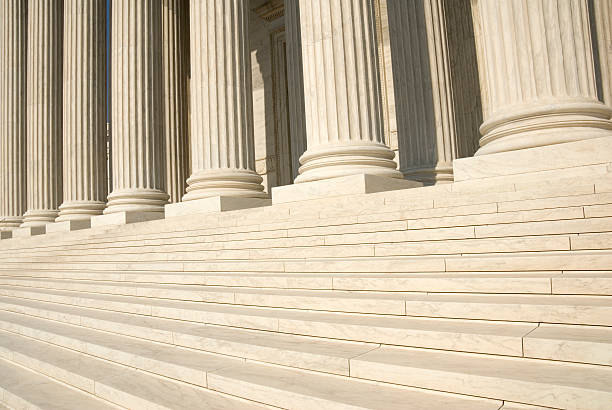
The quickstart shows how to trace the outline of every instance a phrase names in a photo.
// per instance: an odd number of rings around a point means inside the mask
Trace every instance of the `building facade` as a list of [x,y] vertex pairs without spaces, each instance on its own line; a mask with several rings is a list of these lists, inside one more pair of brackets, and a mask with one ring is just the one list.
[[[483,0],[353,0],[345,2],[322,0],[180,1],[114,0],[108,16],[105,0],[5,0],[1,8],[0,71],[1,112],[0,225],[2,231],[66,221],[89,221],[90,217],[130,211],[163,216],[164,205],[212,197],[269,198],[273,187],[310,182],[357,174],[369,174],[427,185],[453,181],[453,163],[456,159],[611,136],[612,12],[606,0],[539,1]],[[107,117],[113,139],[107,144]]]

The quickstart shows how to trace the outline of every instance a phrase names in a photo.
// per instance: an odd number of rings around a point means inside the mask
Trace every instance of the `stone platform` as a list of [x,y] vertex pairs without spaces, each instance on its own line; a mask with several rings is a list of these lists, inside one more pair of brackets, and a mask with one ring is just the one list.
[[11,407],[59,405],[83,408],[129,407],[239,409],[268,407],[283,408],[475,409],[608,408],[612,398],[612,214],[612,178],[609,172],[580,177],[504,183],[453,184],[290,202],[240,210],[195,214],[112,227],[101,227],[0,241],[0,401]]

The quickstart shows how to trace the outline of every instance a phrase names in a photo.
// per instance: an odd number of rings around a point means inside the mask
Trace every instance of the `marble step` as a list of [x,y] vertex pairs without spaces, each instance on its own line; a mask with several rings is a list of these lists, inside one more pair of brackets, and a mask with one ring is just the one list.
[[[209,231],[223,227],[249,224],[249,218],[252,218],[251,225],[258,226],[265,222],[276,223],[280,220],[285,219],[289,222],[295,220],[305,219],[335,218],[339,216],[356,215],[366,215],[374,213],[381,213],[381,208],[387,211],[400,210],[406,211],[430,208],[435,211],[432,199],[416,206],[410,202],[403,200],[395,203],[373,194],[363,196],[372,202],[372,209],[365,209],[368,205],[353,198],[333,199],[322,201],[319,205],[323,208],[316,208],[317,212],[304,215],[295,211],[290,214],[287,209],[278,206],[252,210],[233,212],[222,215],[199,216],[139,224],[98,232],[64,235],[56,235],[57,239],[64,240],[64,244],[75,244],[82,243],[83,239],[88,237],[95,238],[112,237],[116,239],[123,237],[146,238],[147,234],[153,240],[157,234],[162,236],[165,232],[193,230],[196,226],[206,226]],[[561,198],[557,205],[561,207],[594,204],[612,203],[612,193],[591,193],[595,190],[591,185],[590,189],[579,188],[572,196],[563,196],[569,193],[556,189],[540,191],[530,191],[514,198],[515,202],[527,201],[536,199]],[[5,250],[10,248],[48,246],[44,238],[30,238],[26,240],[14,240],[3,243]],[[498,209],[500,198],[493,198],[489,196],[490,200],[484,203],[495,204]],[[535,205],[525,209],[555,208],[545,204]],[[452,200],[445,208],[451,207],[472,206],[458,204]],[[331,215],[326,215],[325,208],[326,203],[329,210],[336,213]],[[294,206],[312,208],[312,204],[299,204]],[[511,205],[508,209],[500,210],[521,210]],[[74,238],[71,243],[63,238]],[[445,209],[439,216],[449,213]],[[358,208],[354,203],[359,203]],[[583,191],[583,195],[577,195]]]
[[[72,263],[95,262],[111,262],[122,263],[148,261],[146,262],[240,260],[272,260],[292,258],[299,259],[334,257],[412,256],[478,254],[487,253],[506,253],[552,251],[569,251],[573,238],[569,235],[558,235],[556,236],[528,236],[513,238],[438,240],[367,244],[309,246],[228,250],[164,251],[152,248],[144,248],[139,252],[132,248],[129,253],[108,251],[104,254],[43,255],[11,257],[2,258],[7,263],[31,262],[42,263],[53,262]],[[574,249],[612,249],[612,236],[598,238],[587,247],[574,244]]]
[[[321,368],[313,369],[341,374],[348,371],[348,357],[330,359],[331,353],[327,346],[336,347],[341,340],[355,341],[364,343],[338,350],[339,353],[348,350],[351,355],[357,349],[369,349],[372,345],[387,344],[519,356],[523,355],[522,338],[534,331],[538,325],[533,323],[515,323],[375,316],[368,316],[257,309],[253,311],[232,309],[204,311],[192,310],[186,311],[184,316],[175,318],[205,324],[211,329],[203,328],[193,323],[189,325],[160,317],[145,316],[28,300],[0,297],[0,306],[2,310],[125,335],[241,357],[246,354],[243,345],[255,345],[247,354],[254,355],[261,351],[260,356],[245,356],[251,359],[291,365],[290,359],[300,356],[300,351],[309,358],[309,363],[318,363]],[[243,341],[242,345],[236,342],[235,350],[226,350],[232,347],[228,340]],[[304,344],[309,341],[316,347],[322,344],[322,349],[313,349]],[[292,350],[293,354],[274,355],[283,350]],[[270,333],[252,332],[247,329],[255,329]],[[321,341],[312,337],[337,340]],[[202,309],[208,306],[198,306]]]
[[[12,362],[7,361],[0,358],[0,408],[19,409],[38,409],[59,410],[86,409],[91,410],[120,409],[107,401],[96,398],[82,391],[75,389],[36,372],[24,368]],[[4,335],[0,335],[0,343],[5,341]],[[0,348],[0,352],[4,352],[4,349]],[[2,407],[3,403],[8,407]]]
[[[0,307],[4,310],[75,324],[82,324],[105,331],[115,332],[121,329],[127,335],[167,342],[180,338],[166,331],[150,332],[154,322],[164,324],[168,321],[155,322],[154,317],[168,318],[217,325],[336,339],[376,343],[521,356],[558,360],[604,364],[610,364],[609,350],[612,338],[606,328],[586,326],[542,325],[536,330],[536,323],[497,322],[481,320],[463,320],[422,317],[396,317],[314,312],[296,312],[292,310],[238,307],[161,301],[149,306],[138,305],[139,301],[116,297],[80,299],[80,305],[69,306],[30,300],[3,297],[0,301]],[[122,309],[126,312],[149,315],[147,317],[119,314]],[[115,312],[93,310],[97,309],[111,309]],[[58,303],[68,302],[59,298]],[[573,306],[574,310],[585,309]],[[27,296],[38,297],[33,294]]]
[[391,220],[361,222],[354,218],[334,218],[330,220],[313,219],[301,224],[306,226],[298,228],[277,225],[269,227],[235,227],[233,231],[221,233],[217,230],[177,232],[172,235],[160,233],[160,238],[118,238],[98,239],[88,243],[80,242],[69,247],[60,246],[44,249],[32,249],[0,251],[8,256],[103,254],[107,254],[110,247],[122,253],[150,250],[169,252],[199,251],[300,246],[313,246],[325,244],[323,240],[326,235],[351,234],[402,231],[414,231],[414,235],[420,235],[417,239],[427,239],[424,235],[434,229],[539,221],[548,221],[585,218],[583,207],[571,207],[529,211],[496,213],[495,209],[490,210],[480,209],[480,213],[473,215],[436,217],[427,219],[418,219],[411,213],[412,219],[407,218]]
[[[130,296],[146,303],[150,300],[174,300],[252,306],[321,311],[457,318],[514,321],[601,325],[612,325],[612,316],[608,316],[612,308],[612,297],[606,296],[523,295],[485,294],[452,294],[385,292],[359,292],[312,290],[244,289],[185,285],[112,286],[108,284],[94,286],[86,284],[81,286],[67,280],[53,285],[56,289],[45,289],[43,285],[52,286],[51,282],[42,282],[36,288],[12,285],[0,285],[0,294],[15,297],[42,297],[50,301],[61,300],[65,303],[77,304],[84,300],[94,299],[98,296]],[[92,293],[82,293],[89,285]],[[69,286],[72,290],[63,290]]]
[[[217,392],[229,394],[245,399],[289,409],[309,408],[314,403],[324,408],[361,409],[449,408],[468,409],[497,409],[501,403],[497,401],[437,393],[411,388],[403,388],[329,375],[311,373],[249,363],[232,365],[219,369],[207,371],[203,380],[208,390],[158,377],[107,362],[88,355],[13,334],[0,338],[0,344],[9,344],[13,354],[40,371],[47,371],[57,378],[63,378],[69,383],[94,381],[95,385],[95,394],[104,395],[108,394],[128,408],[180,408],[241,409],[264,407],[253,403],[228,397]],[[174,390],[166,391],[165,385],[174,384]],[[410,402],[412,407],[406,407],[406,401]]]
[[17,271],[0,271],[0,282],[5,279],[34,280],[46,279],[57,280],[91,281],[92,284],[117,283],[128,283],[136,286],[141,283],[176,285],[200,285],[245,288],[291,289],[398,292],[462,293],[558,294],[612,295],[612,271],[569,271],[513,272],[443,272],[400,274],[395,273],[377,274],[317,274],[289,273],[264,274],[233,272],[188,273],[174,272],[157,273],[151,272],[73,271]]
[[287,273],[409,273],[448,272],[498,272],[595,270],[608,271],[612,268],[612,250],[600,250],[550,251],[534,252],[494,253],[459,255],[394,256],[366,257],[340,257],[297,259],[284,259],[192,261],[151,262],[146,260],[146,254],[140,262],[51,262],[39,263],[33,262],[3,263],[5,270],[96,271],[111,271],[132,272],[136,271],[167,272],[222,272]]
[[[214,370],[242,363],[243,359],[321,372],[349,376],[349,360],[379,347],[379,344],[330,340],[285,334],[222,327],[117,314],[83,315],[80,326],[0,310],[0,329],[24,336],[46,341],[126,365],[205,387],[206,374]],[[152,340],[166,344],[151,344]]]
[[[135,286],[139,284],[199,285],[246,288],[295,289],[361,291],[417,292],[453,293],[518,293],[551,294],[554,282],[556,289],[572,291],[574,280],[584,293],[591,291],[600,294],[607,292],[612,295],[612,273],[585,272],[571,276],[560,271],[514,273],[510,272],[490,273],[471,273],[439,272],[424,274],[299,274],[208,273],[203,274],[185,273],[141,273],[68,271],[0,271],[0,283],[10,284],[25,283],[29,280],[36,284],[43,280],[66,280],[81,281],[95,285],[114,284],[119,285],[123,283]],[[557,279],[566,279],[558,283]],[[589,289],[591,282],[593,286]]]
[[[192,385],[163,378],[96,358],[85,352],[65,348],[10,332],[0,331],[0,356],[36,372],[41,373],[88,393],[89,397],[95,397],[106,400],[126,408],[187,409],[201,408],[222,409],[227,410],[239,408],[249,409],[266,408],[262,406]],[[201,383],[206,383],[206,372],[200,371]],[[75,403],[71,408],[78,408]],[[4,383],[0,379],[0,386]]]
[[[151,317],[113,311],[103,311],[76,305],[64,305],[41,301],[0,297],[0,308],[6,311],[38,317],[161,342],[174,343],[210,351],[215,346],[228,347],[221,342],[223,333],[252,344],[262,339],[270,349],[284,339],[313,340],[286,336],[276,337],[276,333],[307,336],[327,339],[355,341],[371,344],[387,344],[521,356],[522,352],[522,338],[538,326],[533,323],[516,323],[376,316],[367,316],[313,312],[297,312],[289,310],[253,308],[245,309],[172,303],[156,306],[160,313]],[[183,326],[170,318],[200,323],[215,327],[226,326],[226,330],[207,336],[210,340],[206,339],[199,326]],[[271,332],[266,339],[266,333],[260,333],[257,340],[248,329]],[[215,353],[231,354],[224,349]],[[164,309],[168,309],[172,313],[164,316]],[[327,366],[341,366],[330,362]],[[298,344],[298,350],[307,348]],[[282,343],[279,348],[288,349]]]
[[[447,350],[472,352],[608,365],[612,365],[612,328],[603,327],[521,323],[453,320],[425,318],[395,318],[348,315],[310,314],[302,315],[286,311],[273,333],[265,327],[261,333],[228,326],[225,322],[221,328],[209,322],[207,327],[164,319],[102,311],[0,297],[0,310],[12,312],[124,335],[174,344],[185,347],[288,366],[302,367],[293,360],[310,364],[307,369],[347,375],[349,359],[376,346],[380,343]],[[338,342],[346,339],[364,341],[356,344]],[[314,336],[318,338],[294,336],[300,334]],[[276,312],[267,312],[269,319]],[[319,338],[334,339],[338,341],[317,339]]]
[[[195,232],[177,232],[175,236],[161,234],[155,239],[139,238],[135,240],[123,241],[116,238],[98,239],[92,243],[81,243],[70,246],[58,246],[48,249],[43,248],[19,250],[11,249],[4,251],[7,258],[17,258],[26,259],[34,257],[68,255],[109,255],[108,248],[117,250],[112,254],[125,253],[141,253],[146,251],[171,253],[176,252],[180,253],[195,251],[207,252],[214,256],[214,251],[300,247],[309,247],[327,245],[358,244],[360,238],[369,243],[402,242],[453,239],[471,239],[484,234],[477,229],[489,228],[489,224],[500,223],[500,229],[511,223],[517,223],[510,228],[518,229],[528,222],[536,221],[547,222],[559,222],[551,225],[536,225],[536,232],[541,235],[547,234],[546,228],[553,234],[569,233],[598,232],[610,229],[610,219],[583,219],[583,209],[574,207],[548,210],[537,210],[537,215],[527,215],[529,212],[511,212],[499,214],[472,215],[470,220],[447,217],[433,219],[442,221],[427,225],[421,220],[401,220],[378,223],[358,223],[352,219],[343,225],[334,218],[335,225],[330,225],[323,222],[318,226],[300,229],[277,229],[262,231],[239,232],[231,235],[215,232],[207,235]],[[571,219],[573,224],[563,229],[563,222],[567,219]],[[310,223],[316,225],[318,220]],[[608,206],[611,214],[612,206]],[[234,255],[242,255],[239,251]],[[499,231],[494,234],[499,236]]]
[[438,390],[523,403],[533,405],[567,409],[608,409],[612,399],[612,367],[557,362],[452,352],[426,351],[419,349],[382,347],[352,360],[351,365],[351,375],[384,382]]

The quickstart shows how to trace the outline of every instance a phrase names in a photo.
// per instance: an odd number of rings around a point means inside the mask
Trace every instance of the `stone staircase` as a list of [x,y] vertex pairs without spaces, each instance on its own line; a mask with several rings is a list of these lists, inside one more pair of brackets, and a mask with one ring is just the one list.
[[238,211],[185,216],[129,225],[4,240],[0,244],[0,400],[10,408],[179,408],[242,409],[268,407],[300,409],[534,409],[538,408],[609,409],[612,402],[612,174],[546,180],[459,182],[455,184],[289,203]]

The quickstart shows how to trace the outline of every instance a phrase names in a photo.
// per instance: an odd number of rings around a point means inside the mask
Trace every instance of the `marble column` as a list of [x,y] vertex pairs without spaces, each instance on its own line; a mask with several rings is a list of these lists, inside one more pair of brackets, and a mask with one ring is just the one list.
[[375,10],[373,0],[300,0],[300,21],[302,48],[307,139],[307,150],[301,157],[300,174],[294,182],[304,182],[363,173],[396,178],[402,178],[401,172],[397,171],[393,152],[384,144],[383,121],[377,51]]
[[[398,135],[400,169],[406,178],[428,183],[453,182],[453,161],[463,156],[473,155],[478,137],[478,127],[482,121],[472,121],[471,127],[465,130],[464,122],[471,117],[465,115],[465,105],[473,105],[479,98],[477,69],[468,70],[470,63],[462,60],[457,61],[453,48],[460,49],[461,53],[476,58],[466,45],[471,39],[471,16],[469,0],[452,0],[448,6],[445,0],[416,0],[412,1],[388,1],[388,12]],[[454,26],[449,28],[446,21],[449,17]],[[463,100],[467,93],[470,98],[469,103]]]
[[26,67],[27,33],[27,0],[5,0],[0,3],[0,230],[10,230],[19,226],[23,220],[23,214],[26,209]]
[[55,221],[62,198],[62,70],[63,48],[63,1],[51,0],[29,0],[28,5],[27,97],[27,208],[22,226],[42,226]]
[[484,122],[480,129],[482,136],[478,155],[542,146],[612,135],[611,108],[598,101],[587,0],[474,0],[474,23],[476,34],[484,114]]
[[599,56],[601,75],[601,85],[602,97],[605,104],[612,107],[612,5],[609,0],[593,0],[593,4],[594,8],[593,13],[595,20],[597,44]]
[[64,89],[63,128],[63,201],[57,221],[78,220],[89,220],[91,216],[103,214],[107,194],[106,179],[106,0],[64,0],[64,68],[63,85]]
[[300,32],[300,22],[299,1],[289,1],[285,2],[286,52],[287,78],[287,88],[289,111],[289,127],[291,148],[290,151],[292,167],[294,171],[293,179],[297,178],[299,166],[299,157],[303,154],[306,149],[306,129],[305,118],[303,66],[302,59],[302,44]]
[[144,0],[114,0],[112,7],[111,83],[112,87],[112,140],[113,191],[108,197],[108,203],[104,213],[109,214],[121,212],[143,212],[162,215],[168,196],[165,191],[165,155],[163,127],[163,78],[161,24],[162,3],[158,1]]
[[185,192],[189,161],[187,89],[187,59],[184,44],[187,40],[185,25],[189,25],[187,11],[187,0],[163,0],[162,11],[164,86],[164,127],[166,146],[166,176],[167,192],[170,196],[169,201],[173,203],[180,201],[182,196]]
[[262,179],[255,171],[252,95],[250,51],[248,36],[249,2],[245,0],[190,0],[191,81],[191,151],[192,171],[183,201],[219,196],[262,198],[266,196],[263,190]]

